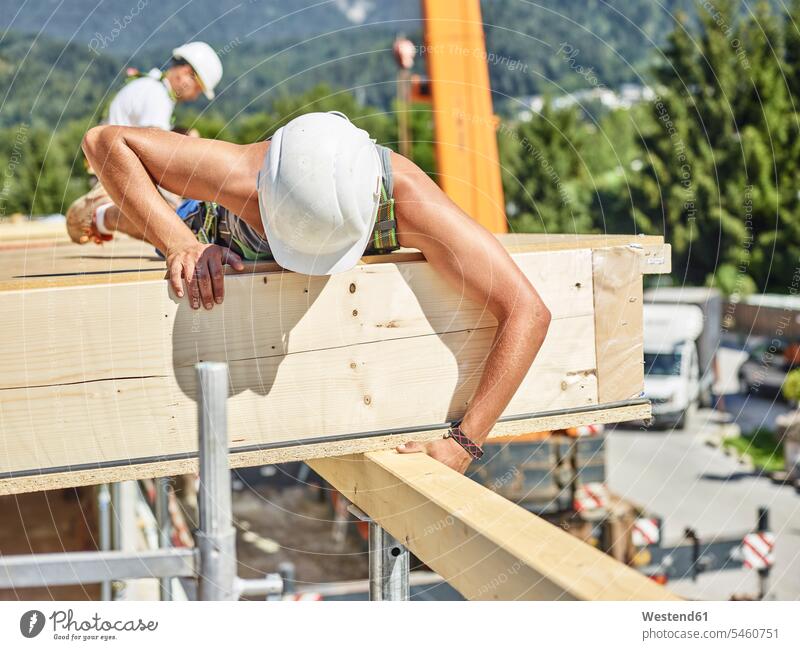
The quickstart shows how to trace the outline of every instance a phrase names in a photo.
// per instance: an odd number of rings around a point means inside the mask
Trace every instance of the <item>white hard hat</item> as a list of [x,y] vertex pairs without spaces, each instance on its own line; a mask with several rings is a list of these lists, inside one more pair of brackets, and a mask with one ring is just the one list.
[[309,275],[326,275],[342,272],[354,267],[362,255],[372,234],[380,200],[381,164],[375,143],[364,130],[356,127],[342,113],[309,113],[296,118],[275,132],[258,179],[258,195],[260,212],[270,248],[277,262],[286,269]]
[[186,61],[194,70],[201,82],[205,96],[209,99],[214,99],[214,89],[221,79],[223,72],[222,64],[216,52],[205,42],[198,41],[187,43],[174,49],[172,53],[173,57]]

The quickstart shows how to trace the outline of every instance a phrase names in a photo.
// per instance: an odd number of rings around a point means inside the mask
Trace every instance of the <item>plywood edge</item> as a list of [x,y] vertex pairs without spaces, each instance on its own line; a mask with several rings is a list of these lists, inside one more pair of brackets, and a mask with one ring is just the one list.
[[[115,482],[119,481],[194,473],[198,468],[197,458],[188,457],[180,459],[159,460],[143,463],[81,469],[0,479],[0,495],[5,495]],[[243,452],[232,449],[229,457],[230,467],[236,468],[305,460],[393,448],[401,442],[419,441],[425,442],[441,438],[446,426],[408,433],[402,433],[334,441],[289,445],[276,448]],[[488,438],[522,435],[537,430],[549,430],[593,424],[622,422],[649,418],[651,414],[649,402],[607,407],[599,406],[581,411],[546,414],[529,418],[497,422]]]

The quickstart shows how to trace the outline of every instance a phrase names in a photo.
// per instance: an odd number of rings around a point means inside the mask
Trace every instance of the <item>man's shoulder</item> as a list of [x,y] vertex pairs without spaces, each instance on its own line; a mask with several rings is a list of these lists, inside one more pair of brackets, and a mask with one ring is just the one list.
[[126,93],[134,95],[149,94],[154,94],[168,98],[169,94],[162,81],[147,76],[143,76],[127,82],[119,94]]
[[109,123],[131,126],[153,126],[167,130],[171,127],[170,121],[174,105],[164,84],[160,79],[152,76],[143,76],[130,81],[119,91],[109,107]]
[[169,93],[164,84],[160,79],[150,75],[145,75],[126,82],[122,89],[118,92],[115,100],[126,101],[145,100],[150,101],[161,99],[169,101]]

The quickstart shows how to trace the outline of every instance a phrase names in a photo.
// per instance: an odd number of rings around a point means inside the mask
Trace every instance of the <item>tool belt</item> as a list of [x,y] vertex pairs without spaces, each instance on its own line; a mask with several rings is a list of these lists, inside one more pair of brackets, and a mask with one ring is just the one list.
[[[214,244],[229,248],[245,259],[243,252],[230,238],[226,222],[225,228],[228,232],[228,240],[224,238],[220,225],[221,221],[220,216],[227,211],[222,208],[215,203],[186,199],[176,209],[176,213],[190,230],[195,234],[197,241],[204,244]],[[163,257],[163,253],[156,248],[157,254]]]
[[[177,208],[177,213],[201,243],[216,244],[230,249],[247,261],[261,261],[274,259],[271,253],[254,251],[245,244],[232,236],[229,222],[230,214],[225,208],[213,202],[203,202],[187,200]],[[364,255],[385,254],[401,248],[398,241],[393,198],[389,197],[382,181],[381,186],[381,198],[371,239],[364,251]]]

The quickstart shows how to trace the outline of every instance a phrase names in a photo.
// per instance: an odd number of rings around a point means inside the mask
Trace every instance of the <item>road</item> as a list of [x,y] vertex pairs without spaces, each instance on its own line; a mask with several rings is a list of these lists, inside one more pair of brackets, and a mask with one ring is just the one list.
[[[710,410],[701,410],[693,423],[684,431],[647,431],[640,428],[617,428],[609,433],[607,465],[609,487],[616,493],[663,517],[665,543],[670,545],[681,540],[685,526],[694,528],[701,540],[719,536],[732,536],[754,528],[758,506],[767,506],[770,511],[770,527],[776,535],[775,558],[767,599],[800,600],[800,496],[793,487],[773,484],[769,479],[744,470],[738,461],[705,443],[716,424]],[[728,599],[732,594],[755,595],[758,591],[757,573],[753,570],[741,569],[701,575],[696,583],[689,580],[672,581],[669,587],[685,598]],[[731,394],[726,396],[726,407],[744,430],[771,425],[776,415],[788,409],[784,403],[762,398]],[[729,372],[737,369],[736,359],[726,354],[723,364]]]

